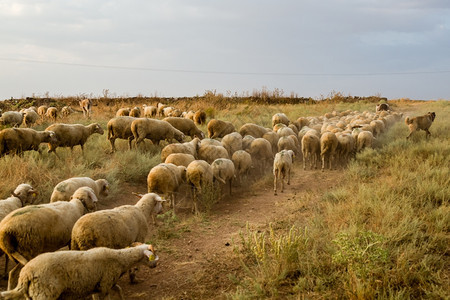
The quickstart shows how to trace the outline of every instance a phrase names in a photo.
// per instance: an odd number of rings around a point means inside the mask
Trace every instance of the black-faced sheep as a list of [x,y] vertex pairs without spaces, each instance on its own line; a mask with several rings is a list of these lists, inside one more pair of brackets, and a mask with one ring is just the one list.
[[5,299],[40,299],[44,300],[71,299],[83,299],[92,295],[94,299],[108,297],[112,289],[119,293],[120,298],[124,300],[121,288],[117,283],[122,274],[131,268],[138,265],[145,265],[151,268],[155,268],[159,259],[155,254],[152,245],[140,244],[134,247],[122,249],[111,249],[102,247],[84,251],[59,251],[40,255],[29,262],[20,273],[18,286],[13,290],[1,292],[1,296]]
[[193,200],[193,205],[192,210],[195,214],[199,214],[198,203],[198,198],[202,196],[204,190],[212,187],[213,178],[213,174],[211,166],[206,161],[202,160],[195,160],[189,164],[186,170],[186,179],[187,183],[191,185],[192,196]]
[[124,139],[128,141],[129,151],[132,147],[132,140],[135,138],[131,130],[131,124],[136,118],[128,116],[121,116],[119,117],[115,117],[108,121],[107,126],[107,138],[110,142],[111,146],[111,152],[116,152],[115,141],[117,139]]
[[186,179],[186,167],[182,166],[177,166],[173,164],[169,163],[161,163],[151,169],[147,177],[147,181],[148,193],[157,193],[161,195],[164,195],[171,201],[169,202],[175,214],[175,194],[178,189],[181,185]]
[[216,138],[222,138],[226,135],[228,134],[236,131],[234,126],[231,122],[214,119],[213,119],[208,122],[207,127],[208,133],[208,137],[213,139]]
[[136,141],[136,147],[145,139],[150,139],[154,145],[159,145],[160,140],[166,140],[170,142],[174,139],[181,143],[184,139],[184,134],[169,123],[168,122],[154,119],[144,118],[139,118],[132,122],[131,126],[131,130]]
[[106,179],[102,179],[94,180],[88,177],[73,177],[60,182],[54,187],[50,200],[50,202],[63,201],[69,201],[71,197],[76,190],[81,187],[90,187],[94,192],[97,198],[104,197],[108,197],[110,185]]
[[287,184],[290,185],[290,178],[291,170],[293,165],[294,157],[294,152],[291,150],[283,150],[277,153],[276,153],[273,166],[274,184],[274,195],[277,195],[277,189],[278,183],[281,178],[281,192],[285,191],[284,190],[284,180],[287,175]]
[[19,154],[25,151],[34,150],[40,152],[39,145],[42,143],[54,143],[58,142],[57,137],[55,132],[51,131],[37,131],[33,129],[27,128],[8,128],[0,131],[0,156],[5,154],[14,153]]
[[180,117],[168,117],[163,119],[163,121],[165,121],[169,123],[174,127],[182,132],[187,136],[189,136],[192,138],[198,137],[196,138],[202,139],[205,137],[204,133],[198,128],[192,120]]
[[53,142],[48,144],[49,148],[48,153],[53,152],[56,154],[57,147],[70,147],[72,151],[76,145],[80,145],[83,152],[84,150],[84,145],[91,134],[97,133],[103,135],[104,131],[97,122],[86,126],[81,124],[60,124],[55,124],[51,125],[44,130],[51,131],[55,132],[57,138],[57,142]]
[[197,138],[195,138],[189,142],[187,142],[180,144],[170,144],[164,147],[161,152],[161,161],[165,161],[170,154],[175,153],[184,153],[189,154],[197,158],[197,154],[198,150],[200,147],[200,140]]

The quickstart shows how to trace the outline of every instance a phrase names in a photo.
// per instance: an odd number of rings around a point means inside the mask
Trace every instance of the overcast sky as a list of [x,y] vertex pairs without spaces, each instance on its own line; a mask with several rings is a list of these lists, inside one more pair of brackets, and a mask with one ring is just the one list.
[[355,96],[379,95],[390,98],[435,99],[450,99],[450,0],[197,0],[136,0],[118,1],[96,0],[0,0],[0,99],[45,95],[48,91],[49,96],[101,95],[104,89],[117,96],[160,96],[171,97],[203,95],[206,90],[215,90],[219,93],[244,93],[263,89],[282,89],[288,96],[293,92],[300,96],[318,98],[334,91]]

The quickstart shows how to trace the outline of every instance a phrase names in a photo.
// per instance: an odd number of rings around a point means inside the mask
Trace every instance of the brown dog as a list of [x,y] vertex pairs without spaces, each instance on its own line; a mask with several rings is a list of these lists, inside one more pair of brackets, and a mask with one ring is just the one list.
[[413,118],[406,117],[405,122],[407,126],[408,126],[410,130],[410,134],[407,136],[407,140],[410,137],[413,132],[420,130],[424,130],[426,133],[426,138],[427,138],[432,134],[428,131],[433,122],[436,116],[435,112],[428,112],[428,113],[422,116],[413,117]]

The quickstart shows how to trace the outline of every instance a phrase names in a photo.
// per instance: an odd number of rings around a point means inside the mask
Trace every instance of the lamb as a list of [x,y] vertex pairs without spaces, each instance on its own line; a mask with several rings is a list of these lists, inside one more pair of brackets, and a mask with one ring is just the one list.
[[322,172],[324,171],[325,165],[325,160],[328,159],[329,164],[329,168],[331,171],[332,167],[332,163],[335,157],[336,147],[337,149],[338,142],[337,138],[335,134],[331,132],[327,132],[323,133],[320,139],[320,143],[321,151],[320,153],[322,161]]
[[143,112],[144,117],[151,118],[152,118],[156,117],[157,111],[157,107],[153,106],[148,106],[145,104],[144,103],[143,108],[144,114]]
[[141,116],[141,112],[139,107],[135,107],[131,109],[129,113],[129,116],[132,117],[139,118]]
[[195,157],[196,159],[197,155],[197,152],[200,146],[200,141],[198,138],[194,138],[192,141],[183,143],[181,144],[170,144],[164,147],[161,152],[161,161],[165,161],[170,154],[175,153],[184,153],[189,154]]
[[75,192],[70,202],[59,201],[59,202],[37,205],[32,205],[14,210],[3,219],[0,223],[0,248],[11,258],[19,262],[10,272],[8,284],[8,290],[15,287],[17,282],[18,273],[22,267],[30,260],[40,254],[46,252],[55,251],[69,244],[72,227],[79,218],[86,213],[96,209],[97,199],[92,189],[87,187],[82,187]]
[[[16,187],[16,189],[12,192],[11,196],[6,199],[0,201],[0,221],[4,219],[9,213],[24,206],[29,204],[33,204],[36,200],[37,192],[31,185],[27,184],[21,184]],[[5,268],[4,273],[6,277],[8,267],[8,263],[9,259],[7,255],[5,257]],[[5,253],[0,249],[0,257]]]
[[15,154],[20,154],[25,151],[35,150],[41,153],[39,146],[42,143],[53,143],[57,142],[57,138],[55,132],[51,131],[37,131],[33,129],[27,128],[7,128],[0,131],[0,157],[6,154],[14,153]]
[[208,133],[208,137],[213,139],[216,138],[222,138],[226,135],[228,134],[236,131],[234,126],[231,122],[214,119],[213,119],[208,122],[207,127]]
[[14,111],[7,111],[2,114],[0,118],[0,125],[10,125],[14,127],[17,127],[21,125],[19,124],[22,124],[24,116],[24,113],[22,113]]
[[47,131],[51,131],[55,132],[58,142],[53,142],[48,144],[49,148],[48,153],[54,152],[56,154],[57,147],[70,147],[72,151],[75,145],[80,145],[82,150],[84,152],[84,145],[91,134],[97,133],[103,135],[104,131],[97,122],[86,126],[81,124],[66,124],[58,123],[50,126],[45,129]]
[[240,127],[239,132],[243,138],[245,135],[249,135],[252,136],[256,138],[262,138],[264,134],[268,132],[269,131],[268,129],[256,124],[250,123],[246,123]]
[[130,151],[132,147],[132,140],[135,138],[131,130],[131,123],[138,118],[127,116],[121,116],[119,117],[115,117],[108,121],[107,126],[107,138],[110,142],[111,146],[111,152],[116,152],[115,143],[115,139],[123,139],[128,140],[128,146]]
[[76,111],[69,106],[71,105],[62,107],[61,111],[61,115],[64,117],[66,117],[75,112]]
[[79,105],[83,112],[83,116],[87,118],[90,118],[92,114],[92,100],[90,99],[82,99],[84,100],[79,100]]
[[284,180],[287,174],[288,179],[287,180],[287,184],[290,185],[290,176],[294,158],[294,152],[291,150],[283,150],[277,153],[276,153],[273,165],[274,183],[274,195],[277,195],[277,189],[278,183],[281,178],[281,192],[285,191],[284,190]]
[[197,111],[196,111],[194,115],[194,122],[198,125],[202,125],[206,124],[206,113],[203,111],[199,111],[201,110]]
[[202,145],[198,150],[198,157],[200,160],[204,160],[210,164],[215,160],[219,158],[229,158],[228,151],[222,146],[206,145]]
[[356,142],[357,146],[355,147],[357,148],[356,151],[359,152],[363,150],[365,148],[372,148],[373,141],[374,139],[373,134],[369,131],[361,131],[358,135]]
[[168,122],[154,119],[144,118],[138,118],[132,122],[131,126],[131,130],[136,141],[136,148],[146,138],[151,140],[153,144],[159,145],[160,140],[164,140],[170,141],[175,138],[178,142],[182,142],[184,139],[184,134],[169,123]]
[[213,177],[220,182],[225,185],[226,185],[228,181],[229,189],[229,195],[233,194],[232,193],[232,182],[235,177],[235,167],[233,161],[229,159],[223,158],[218,158],[212,162],[211,166],[213,174]]
[[49,107],[46,112],[46,117],[50,119],[51,121],[56,122],[57,118],[58,111],[56,107]]
[[[138,242],[144,243],[148,233],[148,224],[151,218],[156,214],[161,213],[163,200],[156,193],[149,193],[144,195],[138,195],[141,199],[134,205],[124,205],[110,209],[103,210],[84,215],[74,224],[71,236],[71,250],[87,250],[97,247],[106,247],[115,249],[119,249],[127,247],[133,243]],[[130,270],[129,275],[131,284],[135,282],[135,273]]]
[[277,113],[273,115],[272,120],[272,127],[276,126],[274,125],[280,123],[287,125],[285,126],[288,126],[290,122],[287,116],[283,113]]
[[185,153],[173,153],[169,155],[168,155],[164,162],[165,163],[171,163],[177,166],[183,166],[187,167],[191,162],[195,160],[195,158],[193,155]]
[[187,136],[190,136],[192,139],[196,137],[202,140],[205,136],[203,132],[199,129],[197,127],[193,121],[189,119],[178,117],[168,117],[163,119],[163,121],[165,121],[169,123],[174,127],[182,132]]
[[30,109],[26,109],[24,112],[23,121],[24,122],[22,122],[24,126],[28,127],[34,124],[39,118],[39,116],[34,110]]
[[227,151],[230,158],[233,154],[233,153],[239,150],[242,150],[242,137],[238,132],[234,132],[224,136],[221,142],[221,143]]
[[124,299],[121,288],[117,283],[122,274],[131,268],[140,264],[155,268],[159,259],[155,254],[152,246],[139,243],[130,248],[120,249],[111,249],[102,247],[84,251],[61,251],[42,254],[32,260],[24,267],[20,273],[18,286],[13,290],[1,292],[1,296],[7,299],[40,299],[53,300],[65,298],[78,299],[83,299],[88,296],[92,295],[94,299],[108,297],[112,289],[118,292],[121,299]]
[[39,106],[37,112],[39,116],[40,114],[41,119],[43,119],[45,117],[48,107],[47,105],[43,105]]
[[253,140],[248,151],[251,154],[254,165],[260,166],[259,167],[259,171],[260,169],[261,174],[263,174],[268,165],[272,164],[273,156],[272,147],[270,143],[270,142],[263,138],[255,138],[257,139]]
[[317,161],[320,154],[320,140],[318,136],[311,131],[310,133],[307,132],[302,138],[302,144],[303,164],[303,168],[305,171],[306,167],[306,161],[309,160],[310,164],[310,169],[315,168],[317,168]]
[[235,166],[236,176],[239,183],[242,183],[242,179],[245,175],[247,177],[250,170],[253,167],[251,155],[247,152],[243,150],[239,150],[235,152],[234,152],[231,159],[233,162]]
[[102,179],[94,180],[88,177],[73,177],[60,182],[54,187],[52,194],[50,198],[50,202],[65,201],[69,201],[71,197],[76,190],[81,187],[88,187],[92,189],[94,193],[97,198],[104,197],[108,197],[110,187],[109,183],[106,179]]
[[130,112],[130,108],[120,108],[116,113],[115,117],[116,115],[116,117],[123,116],[129,116]]
[[436,116],[435,112],[428,112],[426,115],[414,117],[412,118],[406,117],[405,120],[406,125],[409,127],[410,132],[408,136],[407,137],[408,140],[414,131],[424,130],[426,133],[426,138],[427,138],[432,135],[429,131],[429,129],[434,121],[434,120]]
[[206,161],[202,160],[195,160],[189,164],[186,170],[186,179],[187,183],[191,185],[191,189],[193,201],[193,205],[192,209],[195,214],[199,214],[198,205],[198,201],[199,195],[202,195],[203,190],[212,186],[213,178],[213,174],[211,166]]
[[175,214],[175,193],[181,185],[186,179],[186,167],[182,166],[177,166],[173,164],[169,163],[161,163],[151,169],[147,177],[147,181],[148,193],[156,193],[166,195],[169,200]]

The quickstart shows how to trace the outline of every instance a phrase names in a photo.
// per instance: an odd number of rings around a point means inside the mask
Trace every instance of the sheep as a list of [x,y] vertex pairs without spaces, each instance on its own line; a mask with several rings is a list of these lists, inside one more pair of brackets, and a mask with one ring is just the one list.
[[226,185],[228,181],[229,188],[229,195],[232,195],[232,182],[234,177],[235,179],[235,167],[233,161],[229,159],[223,158],[217,158],[219,159],[215,159],[211,164],[211,166],[213,173],[213,177],[218,181],[225,185]]
[[202,145],[198,150],[198,157],[200,160],[204,160],[210,164],[216,159],[221,158],[229,158],[228,151],[222,146],[206,145]]
[[168,117],[171,116],[172,112],[174,112],[175,108],[170,106],[167,106],[163,108],[163,115],[164,117]]
[[279,129],[287,127],[285,124],[281,123],[278,123],[274,125],[272,129],[272,131],[277,132],[278,132]]
[[198,125],[202,125],[206,124],[206,113],[203,111],[199,111],[201,110],[197,111],[196,111],[194,115],[194,122]]
[[151,118],[152,118],[156,117],[157,111],[157,107],[153,106],[147,106],[145,103],[143,106],[143,113],[144,117]]
[[278,152],[282,151],[283,150],[290,150],[294,151],[294,153],[298,154],[299,150],[295,140],[293,139],[297,137],[292,135],[290,136],[282,136],[278,141],[277,148],[278,146]]
[[183,117],[187,119],[189,119],[193,121],[194,121],[194,119],[195,111],[191,110],[187,112],[184,112],[182,115],[182,117]]
[[46,117],[50,119],[51,121],[56,122],[57,118],[58,111],[56,107],[49,107],[46,112]]
[[166,195],[169,201],[175,215],[175,193],[181,185],[186,179],[186,167],[182,166],[177,166],[173,164],[169,163],[161,163],[151,169],[147,177],[147,183],[148,193],[156,193]]
[[40,114],[41,119],[43,119],[44,118],[47,111],[48,107],[47,105],[41,105],[40,107],[39,105],[37,112],[39,116]]
[[298,136],[297,135],[291,128],[287,127],[282,127],[284,128],[280,128],[277,132],[280,137],[285,136],[294,135]]
[[[37,196],[37,192],[31,185],[27,184],[19,184],[16,188],[11,194],[11,196],[3,200],[0,200],[0,221],[4,219],[9,213],[26,205],[31,204],[35,202]],[[9,259],[7,255],[5,255],[5,263],[4,276],[8,275],[7,274],[8,266]],[[5,253],[0,249],[0,257]]]
[[185,153],[173,153],[169,155],[168,155],[164,162],[165,163],[171,163],[177,166],[183,166],[187,167],[191,162],[195,160],[195,158],[193,155]]
[[129,116],[130,112],[130,108],[120,108],[116,113],[115,117],[116,115],[116,117],[123,116]]
[[116,152],[115,143],[115,139],[123,139],[128,140],[128,147],[130,151],[132,147],[132,140],[135,138],[131,130],[131,123],[138,118],[127,116],[121,116],[119,117],[115,117],[108,121],[107,126],[107,138],[111,145],[111,152]]
[[373,134],[369,131],[361,131],[358,135],[356,142],[357,146],[355,147],[357,148],[356,151],[359,152],[363,150],[365,148],[372,148],[373,141],[374,139]]
[[369,125],[371,126],[373,130],[372,131],[375,137],[377,137],[382,133],[383,133],[385,129],[385,125],[383,121],[379,120],[372,120]]
[[243,138],[246,135],[250,135],[256,138],[262,138],[264,134],[268,132],[269,131],[268,129],[256,124],[250,123],[246,123],[240,127],[239,132]]
[[255,138],[257,139],[253,140],[248,151],[251,155],[255,166],[259,166],[259,169],[261,173],[262,174],[267,167],[269,165],[272,163],[273,157],[272,147],[270,143],[270,142],[263,138]]
[[59,201],[69,201],[71,197],[76,190],[81,187],[90,187],[94,192],[97,198],[104,197],[108,197],[110,187],[109,183],[106,179],[102,179],[94,180],[88,177],[73,177],[60,182],[54,187],[50,200],[51,203]]
[[303,164],[303,168],[305,171],[306,167],[306,161],[309,160],[310,164],[310,169],[314,168],[317,169],[317,161],[320,154],[320,140],[318,136],[311,131],[305,134],[302,138],[302,144]]
[[290,122],[287,116],[283,113],[277,113],[273,115],[272,120],[272,127],[276,126],[274,125],[280,123],[287,125],[285,126],[288,126]]
[[153,144],[159,145],[160,140],[164,140],[170,141],[175,138],[178,142],[182,142],[184,139],[184,134],[169,123],[168,122],[154,119],[144,118],[138,118],[132,122],[131,126],[131,130],[136,141],[136,148],[146,138],[151,140]]
[[330,171],[332,168],[332,163],[335,157],[336,147],[337,149],[338,142],[337,138],[335,134],[331,132],[326,132],[324,133],[323,133],[320,139],[320,143],[321,151],[320,153],[322,161],[322,172],[324,171],[325,165],[325,161],[328,157],[329,167]]
[[[136,242],[144,243],[148,233],[148,224],[151,219],[162,210],[162,200],[160,196],[154,193],[149,193],[144,195],[137,194],[141,199],[134,205],[124,205],[110,209],[103,210],[84,215],[74,224],[71,235],[71,250],[87,250],[97,247],[106,247],[116,249],[124,248]],[[131,283],[135,283],[135,273],[130,268],[129,273],[129,278]]]
[[277,153],[276,153],[273,165],[274,185],[274,195],[277,195],[277,189],[278,183],[281,178],[281,192],[285,191],[284,190],[284,179],[287,174],[287,184],[290,185],[290,175],[293,164],[294,156],[294,152],[291,150],[283,150]]
[[338,141],[338,146],[336,150],[337,155],[339,160],[344,164],[349,160],[350,156],[354,151],[355,147],[355,140],[351,134],[352,133],[339,133],[341,134],[336,134]]
[[242,148],[243,150],[247,150],[250,149],[251,144],[255,138],[255,137],[249,135],[245,135],[243,138],[242,143]]
[[189,142],[187,142],[180,144],[170,144],[164,147],[161,152],[161,161],[165,161],[170,154],[175,153],[183,153],[190,154],[196,158],[197,158],[197,152],[200,146],[200,140],[197,138],[195,138]]
[[307,118],[303,117],[299,117],[296,121],[292,122],[297,128],[299,130],[301,130],[304,126],[308,126],[310,122]]
[[83,112],[83,116],[87,118],[90,118],[92,114],[92,100],[90,99],[82,99],[84,100],[79,100],[79,105]]
[[33,129],[27,128],[7,128],[0,131],[0,157],[6,154],[14,153],[15,154],[20,154],[25,151],[35,150],[41,153],[39,146],[42,143],[53,143],[57,142],[57,137],[54,131],[37,131]]
[[2,114],[0,118],[0,125],[10,125],[14,127],[17,127],[21,125],[23,121],[24,115],[26,113],[22,113],[14,111],[7,111]]
[[213,139],[208,138],[204,138],[206,139],[201,140],[200,146],[212,145],[217,146],[223,146],[223,143],[222,145],[221,141]]
[[38,205],[30,205],[13,211],[4,218],[0,223],[0,248],[11,258],[19,262],[9,273],[8,290],[15,287],[17,282],[18,273],[22,267],[30,260],[40,254],[46,252],[55,251],[69,244],[72,227],[79,218],[86,213],[96,209],[97,199],[92,189],[88,187],[80,187],[74,194],[69,202],[62,201]]
[[27,109],[24,111],[23,122],[22,122],[24,126],[28,127],[34,124],[39,119],[39,115],[33,110],[29,109]]
[[179,109],[175,108],[170,112],[168,113],[167,117],[181,117],[182,113],[183,112]]
[[168,107],[165,104],[159,103],[157,105],[157,115],[161,117],[164,116],[164,108]]
[[390,111],[390,108],[388,104],[386,103],[380,103],[382,104],[377,104],[376,107],[376,112],[386,111]]
[[134,117],[139,118],[141,116],[141,112],[139,107],[135,107],[131,109],[129,113],[130,118],[131,117]]
[[234,132],[224,136],[221,142],[222,146],[227,150],[229,157],[231,157],[235,151],[242,150],[242,137],[238,132]]
[[247,177],[249,172],[253,165],[252,164],[252,159],[250,154],[244,150],[239,150],[235,152],[234,152],[231,158],[235,166],[237,179],[241,185],[243,176]]
[[273,153],[277,153],[278,151],[278,142],[280,138],[280,137],[277,132],[271,131],[267,131],[262,137],[270,142],[272,146],[272,151]]
[[292,124],[289,124],[288,128],[292,129],[296,136],[297,135],[298,135],[299,130],[296,125]]
[[228,134],[236,131],[234,126],[231,122],[214,119],[213,119],[208,122],[207,127],[208,133],[208,137],[213,139],[216,138],[222,138],[226,135]]
[[97,133],[103,135],[104,131],[103,130],[98,123],[93,123],[89,125],[75,124],[65,124],[59,123],[51,125],[44,130],[47,131],[51,131],[55,132],[57,138],[57,142],[53,142],[48,144],[49,149],[48,153],[54,152],[56,154],[57,147],[70,147],[72,151],[75,145],[81,145],[81,150],[84,151],[84,145],[91,134]]
[[163,119],[163,121],[165,121],[169,123],[174,127],[182,132],[187,136],[189,136],[193,139],[195,137],[202,139],[205,137],[204,133],[199,129],[197,127],[194,122],[192,120],[180,117],[168,117]]
[[195,160],[189,164],[186,170],[186,181],[191,187],[193,202],[192,210],[195,214],[199,214],[198,205],[198,200],[200,194],[201,196],[204,189],[212,186],[213,178],[213,172],[211,166],[206,161],[202,160]]
[[76,111],[69,106],[71,105],[62,107],[61,111],[61,115],[64,117],[66,117],[75,112]]
[[159,258],[154,254],[153,246],[139,243],[130,248],[120,249],[113,249],[101,247],[84,251],[72,251],[68,250],[42,254],[30,261],[20,272],[18,286],[13,290],[1,292],[1,296],[6,299],[43,299],[47,300],[66,299],[83,299],[91,295],[95,299],[109,297],[110,291],[114,290],[119,294],[120,298],[124,299],[121,288],[117,283],[122,274],[131,268],[142,264],[152,268],[156,267]]
[[429,131],[429,129],[434,121],[434,120],[436,116],[435,112],[428,112],[426,115],[414,117],[412,118],[406,117],[405,120],[406,125],[409,127],[410,132],[408,136],[407,137],[408,140],[414,131],[424,130],[426,133],[426,138],[427,138],[432,135]]

